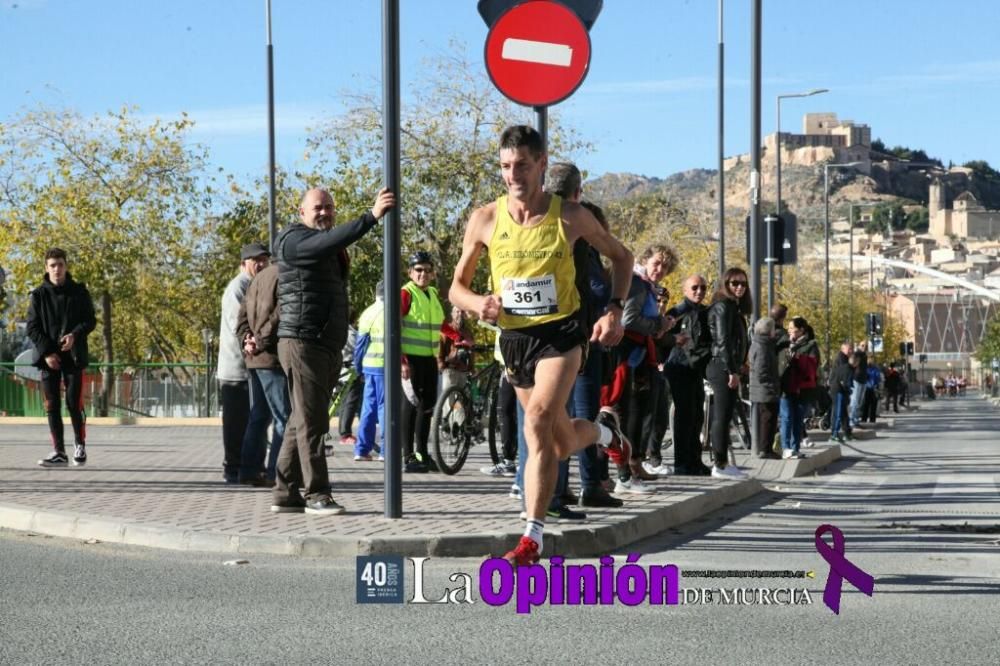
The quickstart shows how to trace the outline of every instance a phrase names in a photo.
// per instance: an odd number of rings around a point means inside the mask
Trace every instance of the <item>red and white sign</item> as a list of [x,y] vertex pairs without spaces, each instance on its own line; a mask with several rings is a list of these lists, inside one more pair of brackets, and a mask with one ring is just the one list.
[[528,106],[547,106],[555,104],[569,97],[583,81],[589,68],[591,49],[589,34],[577,15],[565,5],[552,0],[529,0],[510,9],[493,24],[486,41],[485,56],[487,70],[495,86],[512,101]]

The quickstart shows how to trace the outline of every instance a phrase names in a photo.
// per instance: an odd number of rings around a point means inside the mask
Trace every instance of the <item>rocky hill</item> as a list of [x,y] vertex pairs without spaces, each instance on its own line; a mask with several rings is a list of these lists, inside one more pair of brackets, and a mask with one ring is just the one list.
[[[1000,184],[980,177],[967,169],[899,169],[888,163],[874,162],[869,176],[854,169],[830,170],[830,203],[832,218],[845,218],[848,204],[864,202],[892,202],[904,205],[927,206],[928,186],[934,176],[947,182],[952,197],[968,189],[987,207],[1000,200]],[[710,226],[717,217],[717,170],[693,169],[673,174],[665,179],[625,173],[606,174],[586,182],[584,188],[586,198],[602,204],[653,195],[660,195],[687,212],[688,218]],[[782,164],[782,207],[796,214],[801,222],[800,232],[821,231],[824,215],[823,165]],[[725,172],[725,199],[727,220],[740,219],[750,213],[749,160],[740,160]],[[775,172],[772,161],[763,162],[762,214],[775,210]]]

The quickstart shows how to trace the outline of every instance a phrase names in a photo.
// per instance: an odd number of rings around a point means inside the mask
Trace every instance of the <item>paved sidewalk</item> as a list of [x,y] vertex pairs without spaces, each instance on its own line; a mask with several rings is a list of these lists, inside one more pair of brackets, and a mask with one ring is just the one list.
[[[520,502],[507,496],[512,479],[486,477],[477,470],[489,462],[485,447],[474,449],[459,475],[423,474],[403,476],[403,519],[383,518],[383,464],[352,461],[352,448],[336,444],[334,458],[328,458],[335,499],[349,510],[341,517],[270,513],[270,490],[223,484],[221,470],[222,445],[218,426],[89,426],[87,467],[40,468],[36,461],[49,452],[46,426],[0,424],[0,527],[59,536],[174,549],[242,553],[262,552],[314,556],[332,556],[378,553],[441,556],[482,556],[506,552],[521,534]],[[762,467],[745,451],[739,458],[755,478],[740,482],[675,476],[656,482],[659,492],[651,496],[626,496],[622,509],[588,510],[589,519],[582,524],[550,523],[546,526],[546,550],[569,556],[600,555],[747,498],[762,490],[761,481],[806,475],[840,457],[840,447],[816,446],[803,461],[767,461]]]

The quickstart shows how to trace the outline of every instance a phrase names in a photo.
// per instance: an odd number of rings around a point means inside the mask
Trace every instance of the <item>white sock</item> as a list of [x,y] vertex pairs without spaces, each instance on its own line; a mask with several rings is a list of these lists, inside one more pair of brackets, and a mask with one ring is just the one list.
[[597,423],[596,425],[600,431],[596,443],[602,446],[607,446],[613,441],[613,433],[607,426]]
[[544,522],[538,519],[529,517],[526,522],[526,526],[524,535],[537,543],[539,553],[542,553]]

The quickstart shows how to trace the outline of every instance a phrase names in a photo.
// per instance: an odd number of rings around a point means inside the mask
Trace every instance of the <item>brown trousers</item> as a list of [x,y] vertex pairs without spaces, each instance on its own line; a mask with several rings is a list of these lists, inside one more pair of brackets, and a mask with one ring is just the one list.
[[272,496],[275,502],[290,503],[299,501],[301,491],[308,502],[331,494],[327,463],[324,451],[324,438],[329,430],[328,410],[331,393],[340,371],[342,356],[340,352],[332,352],[320,344],[305,340],[281,338],[278,344],[278,357],[287,378],[291,409],[277,463],[276,485]]

